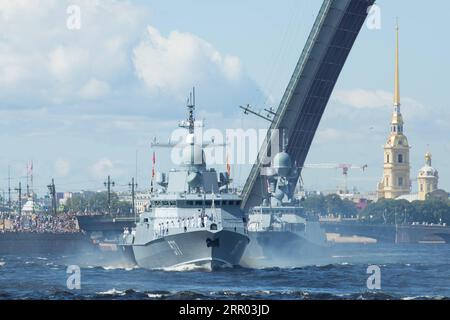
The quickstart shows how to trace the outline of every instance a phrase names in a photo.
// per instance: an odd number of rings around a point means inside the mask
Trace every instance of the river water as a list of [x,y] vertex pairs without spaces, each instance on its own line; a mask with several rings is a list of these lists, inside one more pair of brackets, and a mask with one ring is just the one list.
[[[288,263],[284,262],[277,266],[277,262],[266,263],[261,260],[257,267],[242,267],[209,272],[198,270],[144,270],[132,265],[96,255],[69,255],[65,256],[49,255],[30,256],[12,255],[0,256],[0,299],[442,299],[450,297],[450,246],[433,244],[413,245],[377,244],[373,245],[339,245],[332,248],[315,261],[299,261]],[[380,289],[368,288],[367,280],[373,273],[367,273],[369,265],[379,267],[379,279]],[[77,265],[80,269],[80,289],[71,289],[76,282],[67,280],[71,275],[66,272],[69,265]],[[375,284],[373,277],[369,284]]]

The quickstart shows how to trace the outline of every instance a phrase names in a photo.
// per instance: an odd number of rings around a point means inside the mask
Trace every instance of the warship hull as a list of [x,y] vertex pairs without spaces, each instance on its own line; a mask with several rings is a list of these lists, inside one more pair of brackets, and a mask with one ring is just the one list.
[[262,231],[260,232],[249,232],[250,244],[248,249],[245,254],[245,258],[264,258],[271,259],[284,257],[301,256],[301,249],[306,243],[306,241],[296,233],[288,231]]
[[225,230],[215,232],[213,231],[201,230],[171,235],[158,239],[152,241],[144,245],[132,245],[135,262],[141,267],[147,269],[182,269],[197,268],[209,270],[213,270],[225,267],[230,267],[239,265],[240,261],[249,242],[249,238],[242,234]]
[[305,235],[290,231],[261,231],[257,232],[249,232],[250,244],[245,253],[243,259],[244,265],[251,266],[259,261],[265,261],[263,260],[282,262],[280,261],[293,262],[308,262],[315,259],[324,257],[329,249],[329,244],[325,241],[314,241]]

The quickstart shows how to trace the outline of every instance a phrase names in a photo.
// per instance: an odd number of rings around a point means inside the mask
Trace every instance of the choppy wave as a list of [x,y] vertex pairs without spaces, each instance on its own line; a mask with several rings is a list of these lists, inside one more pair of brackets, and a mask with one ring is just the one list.
[[400,299],[402,300],[449,300],[449,297],[441,296],[407,296],[409,297],[404,297]]
[[[75,291],[63,290],[55,290],[47,294],[46,300],[47,299],[54,300],[58,300],[71,299],[75,298],[77,295]],[[43,298],[41,297],[36,297],[35,299],[41,299]],[[29,298],[33,299],[35,298],[34,297],[29,297]],[[84,298],[82,297],[77,297],[80,298]]]
[[95,296],[90,298],[98,299],[102,299],[107,298],[107,299],[130,300],[142,299],[151,300],[199,300],[214,299],[214,297],[208,295],[200,292],[192,291],[177,291],[173,292],[165,291],[140,291],[132,289],[122,290],[118,290],[114,288],[106,291],[97,292]]
[[139,269],[139,267],[135,265],[111,265],[99,266],[93,265],[89,265],[84,268],[91,269],[95,269],[108,271],[119,270],[131,271],[135,269]]
[[[450,299],[450,272],[448,268],[449,247],[427,247],[427,250],[418,251],[416,246],[403,247],[383,247],[379,250],[391,252],[386,259],[377,252],[366,252],[362,255],[343,253],[336,253],[337,260],[322,260],[324,264],[317,261],[308,265],[300,265],[293,267],[279,267],[268,266],[255,268],[239,267],[213,272],[202,272],[203,268],[195,264],[173,268],[154,270],[141,269],[134,265],[120,261],[88,260],[82,257],[72,256],[67,261],[58,256],[49,255],[48,261],[44,257],[8,255],[0,257],[0,270],[9,270],[2,273],[2,285],[0,289],[0,299],[86,299],[109,300],[285,300],[434,300]],[[77,264],[76,260],[80,262],[82,277],[82,290],[68,290],[65,285],[68,276],[65,271],[65,267],[70,264]],[[368,265],[374,263],[382,267],[382,291],[367,291],[366,281],[369,276],[366,272]]]
[[[349,262],[339,262],[341,263],[322,264],[310,265],[299,267],[293,267],[288,269],[291,270],[304,270],[313,271],[311,270],[323,271],[337,269],[342,269],[347,268],[353,266],[353,264]],[[286,269],[278,268],[270,268],[276,270],[278,270],[277,269],[281,271]]]
[[162,299],[170,295],[170,292],[162,292],[156,291],[158,292],[146,292],[148,298],[153,299]]
[[210,269],[208,266],[200,265],[192,263],[193,264],[186,264],[175,266],[163,268],[158,268],[152,269],[156,271],[176,272],[180,272],[197,271],[210,271]]
[[[96,292],[93,294],[80,294],[76,291],[58,290],[48,293],[45,298],[52,299],[75,299],[124,300],[448,300],[450,297],[429,295],[419,296],[399,296],[383,292],[374,291],[349,293],[320,292],[296,290],[287,290],[283,291],[271,290],[237,291],[233,290],[213,291],[206,292],[185,290],[186,291],[142,291],[131,289],[121,290],[113,288],[108,290]],[[6,299],[11,298],[11,294],[0,291],[0,298]],[[37,296],[27,296],[26,299],[40,299],[43,297]]]
[[356,293],[340,294],[324,292],[288,291],[265,290],[249,291],[239,292],[241,291],[213,291],[209,292],[185,291],[174,292],[162,291],[148,291],[140,292],[132,289],[122,290],[111,289],[106,291],[97,293],[98,296],[104,297],[106,296],[111,299],[138,299],[161,300],[259,300],[263,299],[296,300],[401,300],[439,300],[448,299],[447,297],[439,296],[428,296],[406,297],[401,297],[381,292],[372,292]]
[[127,265],[114,265],[112,266],[101,266],[102,269],[107,270],[121,270],[130,271],[138,268],[138,266],[134,265],[133,266]]
[[96,292],[97,295],[104,295],[119,296],[123,296],[127,293],[125,291],[117,290],[114,288],[109,290],[101,292]]

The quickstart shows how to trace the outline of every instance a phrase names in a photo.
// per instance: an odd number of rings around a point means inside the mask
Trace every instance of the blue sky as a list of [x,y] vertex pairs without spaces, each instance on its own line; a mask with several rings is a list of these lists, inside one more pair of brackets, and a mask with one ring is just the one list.
[[[0,2],[0,134],[3,150],[0,160],[1,188],[6,189],[7,167],[11,166],[14,186],[25,174],[26,162],[33,159],[36,190],[41,194],[53,176],[60,190],[102,189],[106,175],[111,174],[118,185],[117,190],[126,190],[126,185],[135,173],[135,154],[138,149],[138,180],[141,189],[149,185],[152,152],[148,144],[155,135],[164,141],[184,115],[184,100],[193,84],[197,87],[199,112],[209,127],[224,129],[229,127],[264,128],[267,124],[239,113],[238,105],[250,103],[259,106],[277,106],[299,56],[322,1],[290,0],[276,1],[224,1],[198,0],[192,3],[185,1],[112,1],[13,0]],[[412,177],[423,164],[423,156],[428,146],[433,155],[433,163],[440,173],[440,186],[450,191],[450,169],[446,162],[450,149],[449,75],[450,71],[447,16],[450,9],[448,1],[436,0],[430,5],[417,1],[377,1],[381,9],[381,30],[370,30],[364,27],[345,66],[326,111],[308,157],[307,163],[349,163],[370,165],[366,172],[351,171],[349,185],[364,191],[374,190],[382,172],[382,146],[387,137],[392,106],[395,16],[400,20],[401,89],[405,131],[411,145]],[[333,189],[342,182],[339,170],[304,170],[303,179],[307,188]],[[66,9],[72,3],[81,8],[81,30],[68,30]],[[167,152],[157,150],[158,171],[171,168]],[[234,169],[237,183],[245,181],[249,165]]]

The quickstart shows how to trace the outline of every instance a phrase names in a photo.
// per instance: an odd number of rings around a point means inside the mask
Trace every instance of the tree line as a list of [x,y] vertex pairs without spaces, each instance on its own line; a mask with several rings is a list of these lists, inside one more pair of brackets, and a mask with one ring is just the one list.
[[315,213],[324,216],[329,215],[340,216],[345,218],[356,217],[362,222],[376,224],[392,224],[433,223],[433,224],[444,223],[450,226],[450,201],[444,200],[431,199],[424,201],[415,201],[384,199],[371,203],[361,210],[356,207],[356,204],[349,200],[340,198],[337,194],[311,196],[301,201],[301,206],[309,213]]
[[[73,212],[102,213],[108,213],[108,194],[105,190],[105,192],[92,192],[79,194],[75,194],[70,198],[69,198],[64,206],[64,212]],[[111,193],[111,213],[113,214],[126,215],[131,213],[132,206],[130,202],[125,201],[121,201],[116,193]]]
[[354,203],[347,199],[341,199],[339,195],[335,194],[330,194],[325,196],[321,195],[310,196],[305,199],[301,202],[301,206],[303,207],[306,212],[318,214],[323,216],[328,215],[342,216],[343,217],[348,218],[357,216],[358,212],[356,207]]
[[450,224],[450,201],[440,200],[436,200],[416,201],[410,202],[406,200],[399,200],[385,199],[369,204],[366,208],[360,212],[359,219],[368,223],[393,224],[430,223],[436,224],[441,223]]

